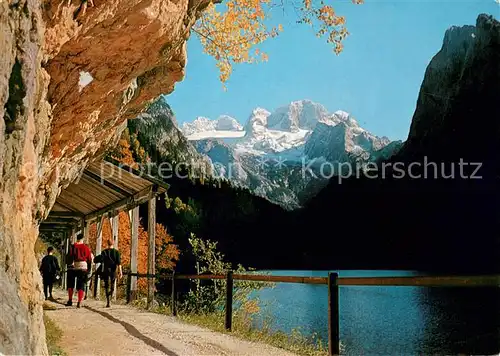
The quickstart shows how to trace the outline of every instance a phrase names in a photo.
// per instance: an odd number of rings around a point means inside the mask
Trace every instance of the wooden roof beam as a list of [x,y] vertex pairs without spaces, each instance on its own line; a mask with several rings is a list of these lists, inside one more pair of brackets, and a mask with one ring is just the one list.
[[85,221],[90,221],[94,220],[100,216],[107,213],[111,213],[112,214],[117,211],[125,210],[129,210],[141,204],[146,202],[156,196],[157,186],[151,186],[133,195],[129,196],[101,209],[91,213],[85,216]]
[[154,184],[167,190],[169,189],[169,184],[160,179],[158,179],[148,174],[135,169],[112,158],[106,158],[106,162],[110,163],[128,172],[146,180]]
[[67,231],[72,229],[73,227],[73,225],[68,225],[58,224],[60,225],[54,224],[44,224],[42,223],[39,227],[39,231]]
[[68,225],[77,226],[80,222],[82,220],[77,220],[65,218],[61,218],[51,217],[49,216],[48,218],[43,221],[42,222],[42,223],[51,224],[64,224]]
[[57,211],[51,211],[49,214],[48,218],[53,218],[51,217],[58,218],[65,218],[80,219],[84,217],[84,214],[77,212],[72,212],[74,211],[69,212]]
[[102,177],[87,170],[84,170],[84,175],[93,180],[103,185],[117,193],[124,196],[130,196],[131,192],[125,190]]
[[62,207],[68,210],[73,214],[74,214],[82,216],[84,215],[81,212],[73,210],[74,209],[68,206],[64,203],[61,202],[60,199],[56,199],[56,203]]

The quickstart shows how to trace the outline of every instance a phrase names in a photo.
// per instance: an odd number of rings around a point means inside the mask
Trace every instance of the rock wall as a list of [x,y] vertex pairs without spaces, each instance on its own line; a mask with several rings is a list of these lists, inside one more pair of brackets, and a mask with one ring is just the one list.
[[42,317],[40,280],[34,253],[34,245],[38,235],[37,223],[48,214],[60,190],[69,184],[85,166],[91,158],[117,139],[127,119],[137,116],[147,103],[162,93],[170,93],[174,88],[175,83],[183,78],[186,61],[185,45],[190,29],[200,11],[207,5],[208,0],[94,0],[96,7],[90,7],[84,12],[79,0],[9,0],[0,3],[0,147],[0,313],[0,354],[47,354]]
[[[292,226],[291,231],[299,242],[303,236],[308,236],[308,249],[304,252],[303,244],[290,242],[290,235],[285,234],[288,246],[298,246],[294,254],[305,256],[302,266],[319,269],[357,269],[361,268],[402,269],[449,273],[498,273],[500,269],[500,218],[500,77],[500,22],[491,16],[481,14],[476,21],[476,26],[451,27],[445,34],[442,48],[429,63],[421,87],[408,138],[398,153],[370,169],[370,173],[347,179],[332,178],[324,189],[312,199],[297,219],[299,226]],[[485,343],[484,348],[453,353],[491,354]]]
[[500,147],[500,107],[496,104],[500,98],[500,22],[490,15],[482,14],[477,17],[476,26],[454,26],[446,31],[441,49],[433,58],[427,67],[419,95],[408,138],[400,152],[402,156],[433,155],[440,159],[455,159],[462,158],[471,162],[490,160],[498,167],[498,151]]

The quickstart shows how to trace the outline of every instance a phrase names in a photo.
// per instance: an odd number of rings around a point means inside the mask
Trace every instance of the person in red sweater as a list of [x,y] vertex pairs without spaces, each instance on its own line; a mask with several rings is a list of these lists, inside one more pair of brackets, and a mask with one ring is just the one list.
[[83,235],[79,234],[75,243],[70,246],[67,262],[68,268],[67,278],[68,300],[65,306],[72,306],[72,299],[75,286],[78,292],[78,299],[77,308],[80,308],[82,300],[84,299],[84,291],[87,280],[88,272],[91,271],[92,255],[90,248],[85,244],[83,242]]

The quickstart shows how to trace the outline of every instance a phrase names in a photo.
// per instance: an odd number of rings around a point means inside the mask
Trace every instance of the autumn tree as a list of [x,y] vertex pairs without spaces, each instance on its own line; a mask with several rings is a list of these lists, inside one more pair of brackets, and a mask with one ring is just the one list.
[[169,234],[164,226],[158,223],[156,225],[156,250],[156,265],[157,269],[163,270],[167,270],[172,271],[175,267],[177,261],[179,260],[180,252],[177,245],[173,244],[173,237]]
[[[156,247],[155,260],[155,266],[157,270],[165,270],[170,271],[175,268],[176,263],[179,259],[180,252],[177,245],[173,244],[173,239],[162,224],[156,224],[156,234],[155,243]],[[123,268],[130,268],[131,232],[129,215],[125,212],[120,212],[118,216],[119,220],[118,229],[119,238],[118,249],[121,254],[121,260]],[[138,246],[138,273],[147,273],[147,261],[149,241],[148,233],[143,226],[141,221],[139,225]],[[102,230],[102,249],[107,248],[107,241],[112,239],[112,233],[110,219],[104,219]],[[97,224],[92,224],[90,228],[89,237],[89,244],[95,255],[97,240]],[[147,287],[147,283],[146,279],[139,279],[138,284],[139,290],[145,291]]]
[[[284,27],[280,24],[274,28],[267,25],[273,8],[285,6],[283,2],[277,5],[268,0],[226,0],[221,5],[219,0],[213,0],[204,11],[192,30],[199,38],[204,48],[204,52],[214,57],[220,72],[220,79],[223,84],[227,82],[232,72],[233,64],[244,63],[252,63],[267,60],[267,55],[259,50],[258,45],[271,38],[277,37]],[[317,37],[326,37],[326,42],[331,44],[335,53],[339,54],[343,48],[342,42],[348,34],[344,17],[337,14],[334,9],[327,0],[291,0],[288,5],[293,7],[297,16],[297,22],[314,27]],[[365,0],[350,0],[356,4],[360,4]]]
[[[140,144],[135,134],[130,134],[127,129],[122,134],[117,147],[109,155],[121,163],[137,169],[140,163],[145,163],[150,159],[144,149]],[[155,266],[157,270],[173,270],[179,258],[180,252],[177,245],[173,244],[173,239],[164,226],[160,224],[156,224],[155,244],[156,249],[155,260]],[[129,214],[123,211],[118,214],[118,246],[116,246],[121,254],[121,263],[124,268],[130,268],[131,234],[131,226]],[[139,224],[138,247],[138,273],[147,273],[147,261],[149,241],[148,233],[140,220]],[[101,249],[107,248],[107,241],[113,239],[110,219],[106,218],[103,222],[102,231],[102,242]],[[90,228],[89,241],[91,249],[95,254],[97,241],[97,224],[93,223]],[[138,287],[140,291],[144,291],[147,286],[147,280],[142,278],[138,280]]]
[[146,163],[149,159],[149,158],[143,147],[140,144],[137,138],[137,135],[129,133],[128,129],[122,133],[119,141],[117,146],[110,152],[110,156],[121,163],[133,168],[138,169],[139,167],[139,163]]

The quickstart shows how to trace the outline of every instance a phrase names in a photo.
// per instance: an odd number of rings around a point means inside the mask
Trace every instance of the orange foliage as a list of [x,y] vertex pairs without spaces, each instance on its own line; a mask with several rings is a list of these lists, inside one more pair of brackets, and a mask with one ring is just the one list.
[[134,161],[132,150],[131,152],[130,144],[126,137],[121,136],[123,137],[119,140],[118,146],[114,153],[113,155],[112,153],[113,158],[124,164],[136,169],[138,168],[138,164]]
[[[173,239],[164,226],[160,224],[156,224],[156,239],[155,243],[156,247],[155,262],[156,269],[164,269],[173,270],[179,258],[180,252],[177,245],[173,244]],[[118,232],[119,230],[118,249],[121,254],[121,260],[123,268],[130,269],[131,233],[130,221],[128,213],[120,211],[119,216]],[[148,233],[140,222],[139,226],[138,247],[138,273],[147,273],[148,245]],[[102,234],[102,249],[107,248],[107,241],[112,238],[111,224],[109,219],[104,219]],[[91,249],[95,255],[97,239],[97,224],[92,224],[90,228],[89,242]],[[139,290],[144,290],[147,286],[147,280],[141,277],[138,281],[138,286]]]
[[180,252],[177,246],[173,244],[173,237],[169,235],[165,227],[160,224],[156,224],[156,267],[161,269],[174,270],[176,263],[179,259]]
[[[179,258],[180,252],[177,245],[173,244],[173,240],[172,236],[168,234],[166,228],[160,224],[156,224],[155,253],[155,266],[156,270],[161,269],[173,270]],[[132,150],[138,155],[140,160],[146,161],[148,158],[144,150],[135,136],[130,136],[127,131],[124,131],[116,149],[111,154],[113,158],[124,164],[136,169],[140,166],[135,162]],[[115,247],[120,251],[121,257],[121,263],[123,268],[130,269],[131,233],[131,226],[128,212],[120,212],[118,216],[119,220],[118,227],[118,243]],[[147,273],[148,247],[148,234],[140,221],[139,225],[138,246],[138,273]],[[112,231],[110,219],[106,218],[103,223],[102,234],[102,243],[101,250],[108,248],[107,241],[112,239]],[[89,238],[89,245],[95,256],[97,238],[97,224],[93,223],[90,227]],[[144,278],[138,278],[138,290],[144,290],[147,286],[147,280]]]
[[[274,7],[285,6],[283,1],[280,5],[270,0],[225,0],[223,4],[215,5],[215,1],[211,2],[192,29],[199,37],[205,53],[215,58],[220,74],[220,79],[224,85],[228,81],[233,69],[233,64],[244,63],[254,63],[260,61],[267,61],[267,55],[261,51],[257,47],[268,39],[276,37],[284,29],[281,24],[275,27],[269,27],[271,11]],[[337,14],[332,6],[328,5],[326,0],[317,1],[309,0],[302,0],[296,3],[299,7],[297,8],[293,2],[290,5],[298,17],[298,22],[317,27],[315,34],[319,37],[327,36],[327,43],[331,44],[335,53],[339,54],[343,48],[342,42],[348,34],[345,24],[345,18]],[[350,0],[356,4],[361,4],[365,0]]]

